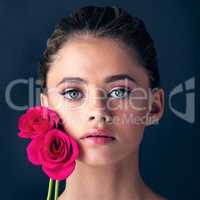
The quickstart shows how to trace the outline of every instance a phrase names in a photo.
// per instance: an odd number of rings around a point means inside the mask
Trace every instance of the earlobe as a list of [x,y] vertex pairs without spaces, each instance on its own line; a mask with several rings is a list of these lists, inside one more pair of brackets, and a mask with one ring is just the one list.
[[161,87],[161,89],[159,89],[153,92],[152,95],[153,96],[150,110],[147,114],[146,119],[146,126],[149,126],[154,124],[158,124],[159,122],[159,121],[163,115],[164,111],[164,91]]
[[45,106],[48,107],[48,100],[46,95],[42,93],[40,95],[40,102],[41,106]]
[[153,103],[151,111],[148,112],[146,116],[146,122],[145,120],[146,124],[145,122],[146,126],[148,126],[158,124],[160,119],[160,112],[156,105]]

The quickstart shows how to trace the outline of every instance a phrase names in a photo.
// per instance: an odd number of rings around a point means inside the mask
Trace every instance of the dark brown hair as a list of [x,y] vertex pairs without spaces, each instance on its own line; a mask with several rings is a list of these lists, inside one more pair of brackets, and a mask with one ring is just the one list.
[[64,45],[67,40],[76,35],[80,35],[79,36],[87,34],[97,37],[106,37],[119,40],[128,47],[136,52],[138,58],[140,63],[141,63],[148,73],[150,82],[151,89],[160,87],[160,78],[158,68],[157,58],[157,54],[155,49],[153,40],[147,31],[145,25],[142,20],[137,17],[131,15],[123,9],[115,6],[111,7],[107,6],[103,7],[93,6],[86,6],[78,9],[70,15],[63,18],[61,20],[55,27],[55,29],[47,41],[47,46],[43,53],[39,63],[39,76],[41,83],[41,88],[43,93],[46,88],[46,79],[49,68],[54,56],[57,52]]

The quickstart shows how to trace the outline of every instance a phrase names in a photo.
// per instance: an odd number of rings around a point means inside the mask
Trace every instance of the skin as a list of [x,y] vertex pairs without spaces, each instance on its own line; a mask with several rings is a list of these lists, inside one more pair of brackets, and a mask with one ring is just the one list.
[[[139,200],[160,200],[164,198],[153,192],[143,181],[140,175],[138,165],[138,155],[140,144],[142,140],[145,127],[149,125],[145,119],[140,123],[120,123],[125,120],[130,116],[141,118],[145,116],[154,120],[159,121],[163,114],[164,106],[164,90],[160,89],[153,93],[149,92],[149,78],[147,73],[143,66],[141,66],[135,54],[131,53],[129,49],[122,43],[106,38],[95,38],[91,36],[84,36],[71,38],[57,53],[47,75],[47,82],[48,94],[41,94],[41,105],[48,106],[53,109],[59,114],[63,121],[65,130],[76,139],[79,145],[80,152],[79,157],[76,162],[76,167],[72,174],[67,178],[66,188],[59,198],[59,200],[81,200]],[[114,142],[104,145],[86,144],[81,138],[85,132],[92,128],[106,128],[111,131],[116,139]],[[135,82],[125,80],[118,80],[108,83],[103,82],[105,78],[117,74],[127,74],[133,78]],[[58,84],[65,77],[79,77],[88,81],[88,84],[73,82],[74,83],[65,82]],[[131,95],[127,97],[125,92],[120,93],[114,92],[110,93],[115,89],[128,86],[132,91]],[[75,97],[73,92],[63,94],[62,92],[70,89],[75,89]],[[112,97],[105,98],[104,94],[112,94]],[[106,116],[111,122],[101,120]],[[125,98],[121,98],[120,94],[125,96]],[[144,97],[144,91],[148,94]],[[94,119],[89,118],[94,115]],[[135,98],[140,97],[140,99]]]

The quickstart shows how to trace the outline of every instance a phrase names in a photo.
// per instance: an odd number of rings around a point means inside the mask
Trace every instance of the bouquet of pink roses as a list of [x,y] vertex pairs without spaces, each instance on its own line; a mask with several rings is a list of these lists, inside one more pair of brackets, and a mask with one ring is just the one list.
[[47,175],[49,178],[49,185],[47,197],[47,200],[50,200],[52,195],[53,180],[56,180],[55,187],[54,200],[57,200],[58,196],[59,185],[59,181],[65,179],[72,173],[74,169],[76,164],[75,160],[77,159],[79,152],[78,145],[74,139],[67,133],[64,130],[61,119],[58,117],[57,113],[50,109],[46,107],[42,106],[36,106],[30,108],[19,118],[18,125],[20,132],[18,135],[19,137],[27,139],[31,139],[31,141],[27,147],[27,155],[30,162],[35,165],[41,165],[42,169]]

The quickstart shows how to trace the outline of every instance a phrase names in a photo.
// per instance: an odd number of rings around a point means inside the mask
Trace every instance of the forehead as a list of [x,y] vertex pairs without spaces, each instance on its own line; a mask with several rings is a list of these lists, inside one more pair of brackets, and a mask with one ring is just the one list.
[[80,77],[88,80],[92,83],[100,82],[108,76],[119,74],[128,74],[131,76],[143,85],[146,86],[148,85],[148,77],[146,72],[144,68],[139,63],[133,51],[132,52],[126,47],[121,43],[111,39],[107,38],[102,38],[87,37],[83,38],[76,38],[72,39],[65,43],[61,49],[57,53],[54,58],[47,76],[47,86],[53,86],[57,83],[64,77]]

